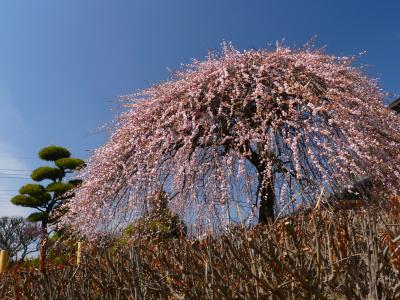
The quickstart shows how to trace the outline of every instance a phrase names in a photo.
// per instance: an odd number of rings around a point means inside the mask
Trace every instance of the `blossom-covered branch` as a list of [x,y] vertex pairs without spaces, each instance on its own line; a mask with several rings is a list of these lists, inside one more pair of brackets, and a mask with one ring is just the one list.
[[120,115],[110,140],[94,152],[82,174],[84,181],[69,205],[69,211],[62,221],[90,236],[96,235],[107,228],[106,224],[113,226],[142,215],[146,210],[148,196],[161,185],[171,195],[170,208],[199,230],[216,228],[232,221],[253,222],[268,222],[274,220],[277,211],[295,209],[301,203],[314,203],[321,190],[332,192],[358,177],[367,175],[373,178],[375,189],[382,191],[399,187],[400,135],[398,117],[384,106],[382,93],[374,80],[369,79],[361,70],[353,65],[353,58],[326,55],[322,50],[308,49],[294,50],[282,47],[273,50],[261,49],[241,52],[226,44],[222,55],[211,55],[204,61],[196,61],[174,74],[173,78],[129,97],[125,105],[126,111]]

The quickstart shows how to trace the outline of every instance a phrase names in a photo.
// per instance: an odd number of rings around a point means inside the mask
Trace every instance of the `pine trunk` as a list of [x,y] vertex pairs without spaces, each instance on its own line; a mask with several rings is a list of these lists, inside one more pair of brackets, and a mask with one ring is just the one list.
[[46,268],[47,248],[47,244],[48,240],[47,233],[47,224],[43,222],[42,223],[42,230],[40,246],[39,261],[40,265],[39,267],[41,272],[44,273],[46,272]]

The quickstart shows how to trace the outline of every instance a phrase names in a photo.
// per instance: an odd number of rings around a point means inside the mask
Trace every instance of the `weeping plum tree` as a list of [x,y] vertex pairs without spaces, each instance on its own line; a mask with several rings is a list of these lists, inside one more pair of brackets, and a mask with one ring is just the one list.
[[171,79],[128,97],[125,107],[126,111],[120,115],[109,141],[94,152],[87,167],[81,175],[84,179],[84,183],[69,204],[70,209],[63,221],[79,228],[88,235],[95,234],[104,229],[104,224],[115,224],[117,219],[134,218],[144,213],[148,196],[161,184],[172,195],[169,207],[191,222],[212,227],[240,218],[246,221],[257,220],[262,223],[273,221],[277,213],[294,209],[301,203],[315,203],[318,196],[334,192],[353,180],[367,175],[373,178],[375,191],[383,193],[399,187],[400,134],[398,117],[384,106],[382,93],[375,80],[371,80],[353,62],[354,58],[331,56],[318,49],[290,49],[283,46],[273,50],[263,49],[240,52],[225,44],[223,54],[211,54],[205,61],[195,61],[174,74]]

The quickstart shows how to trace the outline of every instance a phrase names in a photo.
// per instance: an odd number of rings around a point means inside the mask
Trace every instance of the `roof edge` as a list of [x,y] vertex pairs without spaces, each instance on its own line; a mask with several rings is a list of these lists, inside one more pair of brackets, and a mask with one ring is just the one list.
[[394,109],[398,107],[398,105],[400,109],[400,98],[399,98],[395,100],[388,105],[388,106],[390,109]]

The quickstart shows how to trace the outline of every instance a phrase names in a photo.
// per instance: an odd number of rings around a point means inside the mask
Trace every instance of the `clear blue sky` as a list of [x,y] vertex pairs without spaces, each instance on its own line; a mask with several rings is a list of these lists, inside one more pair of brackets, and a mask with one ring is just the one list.
[[[288,45],[302,45],[317,34],[317,46],[327,45],[327,52],[343,55],[357,54],[363,50],[367,52],[360,62],[369,65],[370,76],[379,77],[383,88],[392,94],[400,93],[400,0],[375,1],[339,0],[266,0],[260,1],[242,0],[77,0],[3,0],[0,4],[0,215],[25,214],[26,209],[16,209],[5,202],[20,184],[30,181],[19,177],[28,171],[8,171],[3,169],[30,170],[42,163],[35,158],[38,150],[43,146],[51,144],[63,145],[71,149],[76,156],[87,157],[86,150],[94,148],[104,142],[105,134],[93,134],[99,126],[112,121],[115,114],[117,96],[126,94],[168,77],[167,68],[177,69],[181,63],[187,63],[192,58],[203,59],[209,49],[218,50],[222,40],[231,41],[239,49],[258,48],[285,38]],[[15,173],[17,178],[4,178],[3,173]]]

